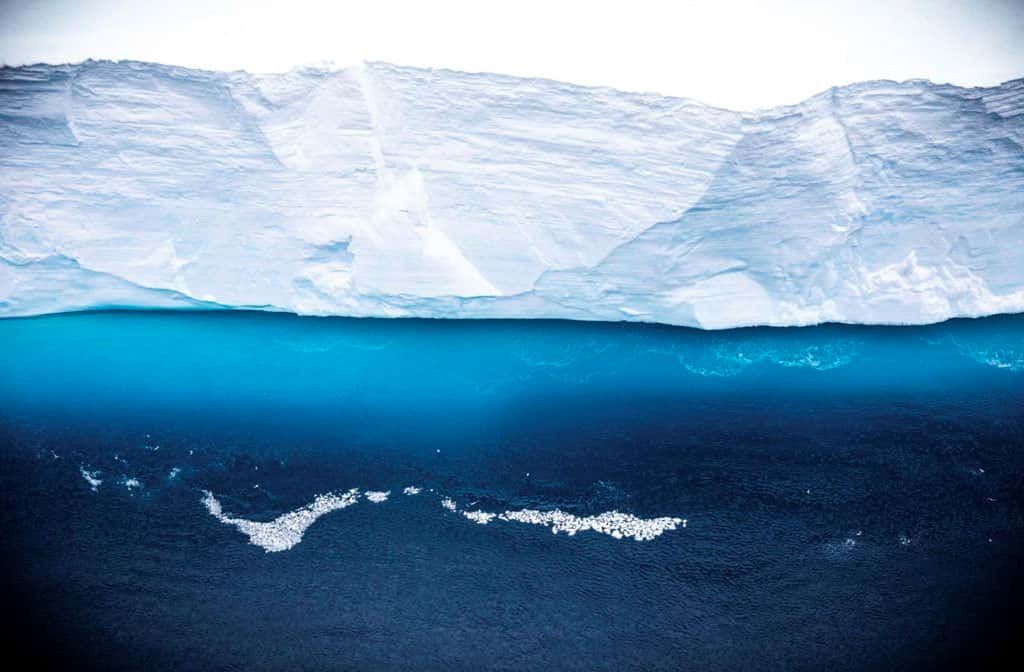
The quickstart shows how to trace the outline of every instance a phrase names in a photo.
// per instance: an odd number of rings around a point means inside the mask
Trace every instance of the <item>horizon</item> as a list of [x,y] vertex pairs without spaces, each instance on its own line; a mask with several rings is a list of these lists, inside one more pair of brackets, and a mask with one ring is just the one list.
[[475,77],[545,82],[586,90],[609,91],[628,96],[655,96],[667,99],[684,100],[710,108],[739,113],[752,113],[782,108],[798,106],[833,90],[842,90],[866,85],[891,83],[901,86],[916,83],[922,83],[936,87],[951,87],[964,90],[979,89],[995,89],[1024,80],[1024,71],[1018,75],[994,84],[982,85],[965,85],[917,77],[903,79],[879,78],[854,81],[843,84],[832,85],[812,93],[797,101],[750,109],[728,108],[689,96],[665,94],[655,91],[622,89],[614,86],[589,84],[537,76],[524,76],[488,71],[414,65],[377,60],[366,60],[349,64],[340,64],[324,61],[297,64],[284,71],[276,72],[253,71],[242,68],[227,70],[187,66],[164,62],[146,61],[130,58],[118,59],[92,57],[72,62],[38,62],[15,65],[0,63],[0,69],[24,69],[36,67],[79,67],[90,63],[120,65],[133,64],[197,72],[220,74],[242,73],[256,77],[282,76],[301,71],[340,72],[376,65],[405,70],[416,70],[426,72],[444,72]]
[[794,0],[764,6],[746,2],[724,8],[704,2],[673,8],[640,0],[627,10],[612,3],[561,3],[553,7],[534,1],[481,8],[461,0],[445,0],[424,8],[397,0],[386,0],[371,7],[339,8],[317,2],[239,4],[231,0],[205,5],[193,0],[158,9],[136,1],[32,2],[17,0],[0,3],[0,63],[10,66],[77,63],[87,60],[137,61],[211,71],[274,74],[317,63],[332,63],[341,68],[364,62],[382,62],[432,70],[496,74],[701,101],[716,108],[746,111],[796,104],[825,90],[862,82],[924,80],[963,87],[992,87],[1024,76],[1024,4],[1011,0],[959,1],[938,6],[919,0],[879,3],[838,2],[818,7]]

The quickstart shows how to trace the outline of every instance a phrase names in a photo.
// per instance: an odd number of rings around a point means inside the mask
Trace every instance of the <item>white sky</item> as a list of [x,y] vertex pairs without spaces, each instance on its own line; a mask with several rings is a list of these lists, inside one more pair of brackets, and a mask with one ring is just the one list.
[[683,96],[738,110],[794,103],[831,86],[863,80],[923,78],[965,85],[991,85],[1024,75],[1024,0],[799,0],[712,2],[524,0],[501,2],[451,0],[327,2],[292,0],[282,2],[190,0],[141,2],[129,0],[0,0],[0,61],[7,64],[77,62],[87,58],[134,59],[221,70],[281,71],[320,60],[345,65],[365,60],[382,60],[400,64],[543,77],[578,83]]

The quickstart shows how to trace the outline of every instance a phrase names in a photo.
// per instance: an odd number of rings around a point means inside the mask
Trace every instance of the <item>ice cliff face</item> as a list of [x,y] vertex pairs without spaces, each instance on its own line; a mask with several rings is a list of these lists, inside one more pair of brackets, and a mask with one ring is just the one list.
[[0,315],[11,316],[106,307],[241,307],[356,316],[535,317],[653,321],[710,328],[823,322],[914,323],[1024,309],[1024,79],[983,90],[921,83],[871,82],[828,91],[795,106],[750,113],[729,112],[686,100],[524,79],[373,65],[340,71],[304,69],[281,75],[209,72],[139,63],[90,63],[0,69]]

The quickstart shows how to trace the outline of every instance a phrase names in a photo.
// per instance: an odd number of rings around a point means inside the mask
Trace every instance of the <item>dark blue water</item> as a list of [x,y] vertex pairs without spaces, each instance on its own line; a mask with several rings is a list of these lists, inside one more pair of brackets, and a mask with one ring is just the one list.
[[[553,322],[457,322],[318,319],[265,314],[111,313],[0,321],[0,494],[6,600],[18,623],[13,647],[74,668],[178,670],[544,670],[923,669],[975,663],[1004,653],[1021,626],[1021,561],[1024,556],[1024,318],[1002,317],[917,328],[829,327],[708,333],[663,327]],[[687,518],[687,525],[643,543],[587,531],[569,537],[535,525],[496,521],[482,526],[440,507],[442,496],[487,511],[558,509],[582,517],[615,510],[643,517]],[[392,491],[386,503],[360,503],[322,516],[290,550],[269,553],[206,512],[202,490],[212,491],[231,515],[265,522],[310,503],[317,494],[351,489]],[[400,494],[410,484],[424,489],[418,496]],[[81,470],[103,482],[92,490]]]

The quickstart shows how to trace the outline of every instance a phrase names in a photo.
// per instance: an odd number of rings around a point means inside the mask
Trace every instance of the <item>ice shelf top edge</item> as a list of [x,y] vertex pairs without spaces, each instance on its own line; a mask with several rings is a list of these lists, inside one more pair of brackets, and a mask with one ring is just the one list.
[[0,317],[103,308],[255,308],[317,315],[554,318],[658,322],[711,329],[756,325],[790,326],[825,322],[911,324],[1024,310],[1024,78],[995,87],[967,88],[921,81],[878,81],[833,88],[794,106],[738,113],[682,99],[506,76],[411,68],[375,63],[345,69],[301,68],[282,74],[223,73],[133,62],[91,62],[0,68]]
[[158,69],[168,74],[188,78],[267,78],[308,75],[321,77],[371,68],[390,69],[442,76],[452,75],[470,78],[479,78],[512,86],[530,82],[587,91],[606,92],[614,95],[652,98],[685,102],[723,111],[755,115],[761,113],[797,107],[806,102],[838,90],[909,85],[922,85],[970,94],[983,95],[1001,90],[1024,86],[1024,76],[1013,78],[996,85],[966,85],[949,82],[937,82],[926,78],[865,80],[833,85],[798,102],[760,108],[742,109],[712,105],[688,96],[666,95],[651,91],[621,89],[609,86],[579,84],[542,77],[528,77],[482,71],[462,71],[449,68],[402,65],[385,61],[366,60],[355,64],[339,64],[329,61],[322,61],[298,64],[287,70],[259,72],[242,69],[218,70],[128,59],[90,59],[74,62],[53,63],[43,62],[16,64],[0,64],[0,78],[23,78],[48,77],[54,72],[73,74],[84,68],[103,67],[123,67],[141,70]]

